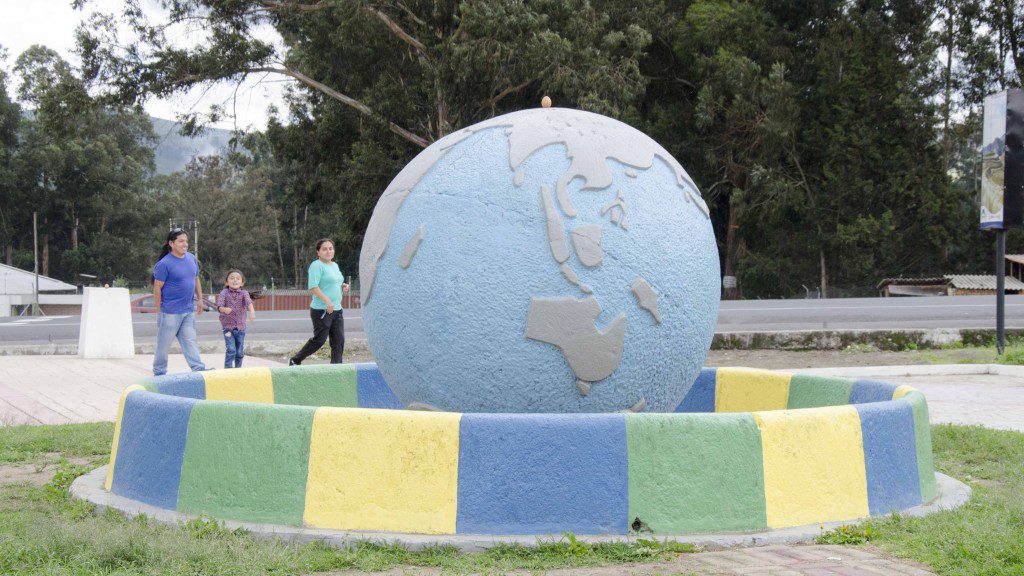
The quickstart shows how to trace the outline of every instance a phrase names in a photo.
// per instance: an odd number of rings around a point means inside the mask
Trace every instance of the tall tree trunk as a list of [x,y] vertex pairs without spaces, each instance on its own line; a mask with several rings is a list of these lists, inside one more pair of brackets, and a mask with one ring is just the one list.
[[727,230],[723,282],[723,299],[731,300],[741,298],[741,290],[737,276],[737,264],[739,248],[742,241],[740,231],[739,220],[742,210],[742,201],[735,193],[730,197],[728,226]]
[[5,255],[6,264],[9,266],[13,266],[13,245],[8,244],[5,249],[6,254]]
[[71,230],[71,250],[78,250],[78,240],[79,218],[74,215],[74,212],[72,212],[72,220],[73,224]]
[[946,29],[946,48],[944,106],[943,132],[942,137],[944,157],[944,173],[948,174],[950,162],[950,149],[951,139],[949,134],[951,111],[951,96],[953,80],[952,77],[952,57],[954,49],[954,9],[951,1],[947,0],[946,5],[947,16]]
[[280,229],[280,216],[278,210],[274,210],[275,233],[277,250],[279,261],[279,269],[282,276],[286,273],[283,257]]
[[49,236],[47,232],[46,234],[43,234],[42,241],[41,275],[45,276],[49,276]]
[[820,266],[821,278],[820,282],[821,292],[821,298],[827,298],[827,289],[828,279],[826,267],[826,262],[825,258],[824,251],[820,249],[819,251],[820,261]]
[[[1016,71],[1019,78],[1024,77],[1024,69],[1021,68],[1024,66],[1024,60],[1020,53],[1020,47],[1016,31],[1014,0],[1003,0],[1003,4],[1006,38],[1009,44],[1011,57]],[[1006,60],[1001,58],[1000,64]]]
[[999,21],[996,27],[998,31],[998,42],[997,46],[998,58],[998,71],[999,85],[1001,90],[1006,88],[1005,75],[1004,71],[1006,55],[1005,52],[1005,24],[1003,14],[1005,0],[999,0],[996,2]]
[[292,236],[293,248],[293,270],[294,286],[296,290],[300,288],[300,269],[299,246],[298,223],[298,215],[297,206],[293,204],[293,232]]

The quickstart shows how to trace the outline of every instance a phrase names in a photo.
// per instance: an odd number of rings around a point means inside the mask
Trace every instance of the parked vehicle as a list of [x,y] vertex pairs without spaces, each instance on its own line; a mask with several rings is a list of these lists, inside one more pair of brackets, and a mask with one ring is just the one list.
[[156,313],[154,298],[152,294],[139,294],[132,297],[131,302],[131,313]]

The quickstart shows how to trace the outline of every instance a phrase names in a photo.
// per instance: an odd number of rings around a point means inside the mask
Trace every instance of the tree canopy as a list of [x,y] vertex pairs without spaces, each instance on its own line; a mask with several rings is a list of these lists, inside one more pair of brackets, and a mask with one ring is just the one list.
[[[40,46],[17,58],[17,96],[8,76],[0,78],[0,191],[45,198],[47,221],[61,226],[62,270],[77,271],[84,256],[64,253],[94,249],[111,225],[111,206],[146,205],[132,212],[136,229],[151,229],[170,214],[185,211],[223,225],[223,233],[252,243],[249,277],[274,275],[299,282],[317,237],[333,237],[344,273],[355,273],[361,239],[376,200],[393,176],[423,147],[452,131],[499,114],[537,105],[542,95],[550,95],[557,105],[591,110],[623,120],[650,134],[676,156],[695,179],[711,206],[725,275],[738,280],[725,297],[790,297],[813,290],[830,295],[869,294],[882,276],[990,271],[992,237],[976,231],[981,102],[990,91],[1019,86],[1024,54],[1020,31],[1024,7],[992,0],[813,0],[797,3],[768,0],[687,0],[683,2],[583,0],[385,0],[125,0],[119,13],[91,15],[76,33],[82,65],[77,70]],[[136,113],[148,99],[182,94],[199,87],[277,77],[292,81],[285,110],[276,110],[265,131],[238,136],[239,152],[221,160],[200,160],[180,176],[152,179],[144,150],[147,133]],[[25,215],[8,208],[0,213],[0,240],[12,247]],[[230,115],[231,109],[216,107],[183,116],[187,131]],[[20,105],[31,113],[7,139]],[[1024,248],[1024,234],[1010,234],[1010,249]],[[212,268],[227,266],[229,257],[210,254]],[[141,264],[118,273],[136,277]],[[261,234],[244,229],[259,221]]]

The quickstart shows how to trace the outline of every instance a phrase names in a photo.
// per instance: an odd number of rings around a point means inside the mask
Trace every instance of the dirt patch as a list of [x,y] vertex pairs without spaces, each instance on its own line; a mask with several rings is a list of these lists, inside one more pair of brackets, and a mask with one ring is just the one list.
[[[60,454],[45,453],[35,463],[5,464],[0,464],[0,484],[20,484],[43,485],[49,482],[56,473],[60,465]],[[78,457],[67,459],[68,465],[79,466],[85,466],[90,464],[90,459]]]

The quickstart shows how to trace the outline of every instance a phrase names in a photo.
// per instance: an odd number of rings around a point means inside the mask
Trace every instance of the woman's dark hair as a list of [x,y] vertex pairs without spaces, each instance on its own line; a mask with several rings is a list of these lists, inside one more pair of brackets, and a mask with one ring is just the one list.
[[232,273],[237,273],[242,279],[243,285],[245,281],[245,279],[244,275],[240,270],[236,269],[231,269],[229,270],[228,270],[224,278],[225,284],[226,286],[228,278]]
[[324,243],[331,243],[333,247],[334,243],[331,239],[326,238],[322,238],[316,241],[316,250],[319,251],[319,250]]
[[[169,232],[157,259],[157,263],[171,251],[169,244],[174,241],[180,236],[188,234],[183,229],[175,228]],[[151,283],[156,279],[151,274],[151,276]]]

